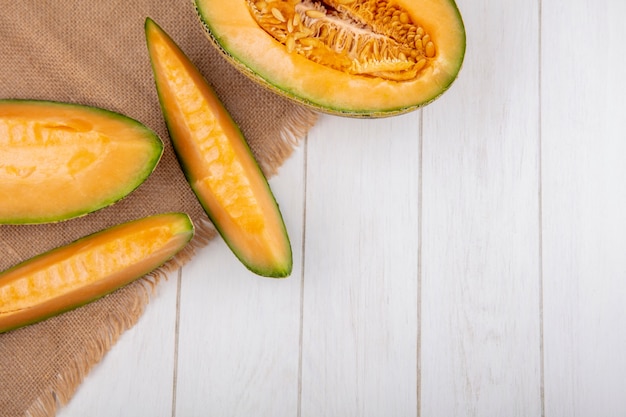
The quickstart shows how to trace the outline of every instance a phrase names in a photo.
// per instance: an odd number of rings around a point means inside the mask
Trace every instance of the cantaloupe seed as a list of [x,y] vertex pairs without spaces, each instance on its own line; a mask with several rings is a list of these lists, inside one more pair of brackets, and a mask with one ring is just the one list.
[[435,53],[435,47],[433,42],[431,41],[430,41],[426,44],[425,49],[425,53],[426,57],[430,58],[434,57]]
[[233,148],[219,122],[188,74],[183,73],[184,67],[176,57],[170,54],[164,45],[156,42],[156,51],[160,56],[159,61],[165,65],[169,74],[173,74],[168,80],[180,110],[183,114],[188,128],[197,144],[207,168],[208,174],[203,178],[198,178],[197,183],[209,188],[235,224],[248,231],[260,231],[265,225],[264,217],[242,165],[237,159]]
[[117,239],[92,247],[88,252],[80,252],[59,262],[40,266],[26,275],[4,285],[0,286],[0,314],[32,307],[50,298],[52,294],[59,296],[69,293],[79,287],[97,279],[121,271],[128,266],[142,260],[165,242],[170,239],[172,234],[170,226],[161,226],[138,231],[121,239]]
[[309,9],[305,11],[306,16],[311,18],[314,19],[320,19],[326,17],[326,15],[324,12],[317,10],[313,9]]
[[272,9],[271,7],[271,12],[274,17],[281,22],[286,22],[286,20],[284,16],[282,14],[280,10],[274,7]]

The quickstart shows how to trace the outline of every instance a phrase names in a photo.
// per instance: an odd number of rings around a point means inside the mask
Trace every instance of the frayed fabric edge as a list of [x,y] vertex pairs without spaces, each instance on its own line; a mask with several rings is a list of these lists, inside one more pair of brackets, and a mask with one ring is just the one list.
[[279,167],[290,157],[294,150],[306,136],[311,127],[313,127],[319,118],[319,113],[306,107],[300,106],[294,106],[291,113],[286,117],[285,124],[273,146],[264,153],[260,166],[264,173],[268,178],[277,174]]

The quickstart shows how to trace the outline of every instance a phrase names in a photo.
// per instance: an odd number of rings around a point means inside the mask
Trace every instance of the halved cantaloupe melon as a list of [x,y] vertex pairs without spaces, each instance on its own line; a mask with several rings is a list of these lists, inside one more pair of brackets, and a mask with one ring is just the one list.
[[194,65],[167,34],[152,20],[148,18],[145,24],[145,32],[159,98],[175,151],[186,177],[213,224],[234,253],[248,269],[260,275],[270,277],[284,277],[290,275],[292,268],[292,253],[289,238],[278,206],[267,182],[240,130],[211,88]]
[[211,41],[236,68],[256,81],[293,100],[325,112],[354,117],[381,117],[411,111],[431,102],[445,92],[457,77],[464,58],[466,42],[463,20],[454,0],[282,0],[278,1],[260,0],[194,0],[199,17]]
[[99,298],[155,270],[185,247],[194,234],[194,227],[189,217],[183,213],[165,213],[136,220],[101,231],[23,262],[5,271],[0,274],[0,333],[42,320],[80,306]]
[[155,133],[139,122],[120,114],[99,108],[61,102],[21,100],[0,100],[0,224],[32,224],[65,220],[86,214],[117,202],[139,186],[153,172],[163,152],[163,144]]

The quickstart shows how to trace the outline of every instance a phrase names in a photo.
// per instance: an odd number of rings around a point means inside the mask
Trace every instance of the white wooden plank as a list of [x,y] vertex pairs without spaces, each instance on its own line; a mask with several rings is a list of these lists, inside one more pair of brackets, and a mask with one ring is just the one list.
[[626,409],[626,356],[626,326],[622,325],[626,312],[626,188],[623,183],[626,176],[626,119],[624,111],[626,55],[624,51],[626,3],[618,0],[592,1],[579,0],[568,2],[567,8],[557,1],[544,0],[542,10],[542,103],[544,263],[545,385],[546,415],[590,416],[623,416]]
[[351,120],[328,116],[322,118],[310,134],[308,145],[306,211],[305,270],[303,315],[301,417],[344,417],[415,416],[417,412],[417,292],[419,141],[419,112],[400,117],[381,120]]
[[172,415],[176,306],[178,271],[174,271],[156,287],[150,302],[136,325],[124,333],[100,363],[94,367],[84,380],[67,406],[60,410],[58,417],[79,417],[141,416],[168,417]]
[[298,400],[298,369],[299,357],[302,238],[304,151],[300,148],[281,168],[279,174],[269,181],[282,211],[292,244],[294,263],[293,274],[287,279],[262,278],[244,269],[220,238],[214,241],[183,268],[179,330],[178,369],[176,387],[176,415],[185,417],[200,416],[251,416],[266,417],[296,415]]
[[468,36],[466,60],[459,79],[447,94],[424,110],[423,123],[422,277],[421,416],[540,416],[542,412],[541,393],[541,368],[539,227],[538,52],[538,1],[459,0],[458,4],[464,17]]

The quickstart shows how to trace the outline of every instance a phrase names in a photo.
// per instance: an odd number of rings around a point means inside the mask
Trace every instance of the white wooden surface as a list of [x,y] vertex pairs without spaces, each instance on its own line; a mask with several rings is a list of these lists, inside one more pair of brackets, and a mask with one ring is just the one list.
[[324,116],[271,183],[284,214],[294,249],[294,274],[282,282],[253,276],[241,267],[219,239],[161,285],[143,317],[92,372],[60,416],[212,416],[332,417],[503,416],[626,416],[626,138],[626,24],[626,3],[622,0],[458,0],[468,32],[467,56],[460,78],[449,92],[426,109],[403,116],[380,120],[354,120]]

